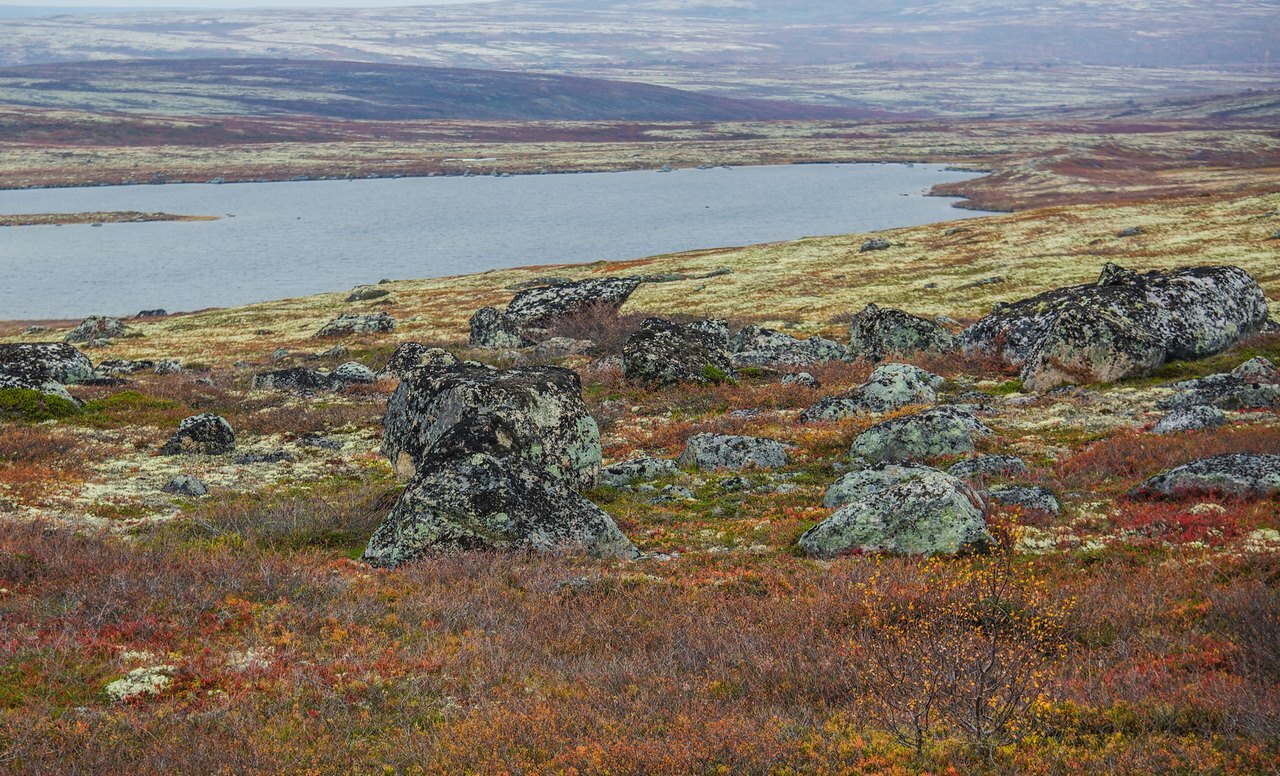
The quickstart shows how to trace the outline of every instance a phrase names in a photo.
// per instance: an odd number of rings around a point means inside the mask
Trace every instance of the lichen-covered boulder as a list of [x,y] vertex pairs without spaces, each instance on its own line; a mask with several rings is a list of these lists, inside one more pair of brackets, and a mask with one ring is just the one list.
[[799,546],[806,554],[816,557],[830,557],[856,551],[902,554],[954,554],[985,549],[994,543],[985,526],[982,499],[972,488],[957,478],[930,467],[884,464],[847,474],[828,491],[824,504],[838,508],[836,512],[801,536]]
[[28,344],[0,344],[0,388],[16,388],[34,390],[61,395],[66,393],[60,386],[78,383],[96,377],[93,362],[77,349],[65,343],[32,343]]
[[220,416],[212,413],[205,413],[183,419],[175,433],[159,451],[164,455],[171,455],[193,453],[215,455],[231,452],[235,446],[235,436],[232,428],[226,420]]
[[719,382],[734,377],[734,371],[727,351],[727,330],[723,341],[717,328],[689,324],[680,324],[652,317],[643,321],[641,328],[628,339],[623,349],[623,371],[627,380],[651,386],[663,386],[683,382]]
[[850,457],[872,463],[891,461],[926,461],[948,456],[972,454],[975,450],[975,437],[993,432],[970,413],[953,407],[938,407],[902,417],[894,418],[871,427],[858,436],[854,441],[850,451]]
[[257,389],[299,391],[304,392],[326,390],[329,385],[328,376],[321,371],[302,367],[294,367],[281,370],[276,370],[255,375],[252,381],[253,387]]
[[1235,267],[1201,267],[1141,274],[1108,264],[1097,283],[1059,289],[998,308],[962,334],[965,349],[998,356],[1021,370],[1023,384],[1037,392],[1068,383],[1106,382],[1148,375],[1168,359],[1196,359],[1212,355],[1261,330],[1269,317],[1264,292],[1247,272]]
[[502,311],[492,307],[484,307],[473,314],[469,322],[469,345],[474,348],[497,349],[521,348],[531,346],[535,343],[520,333],[512,322],[507,319]]
[[806,424],[811,423],[837,421],[858,415],[860,411],[860,406],[858,402],[845,396],[835,396],[824,398],[802,411],[797,418],[798,422]]
[[915,404],[933,404],[937,399],[937,388],[943,384],[943,378],[911,365],[899,364],[886,364],[878,367],[872,372],[867,381],[841,396],[824,398],[800,414],[799,421],[803,423],[838,420],[866,413],[876,414],[889,412]]
[[383,368],[379,371],[378,376],[403,378],[411,371],[418,368],[443,369],[452,368],[460,364],[459,360],[446,350],[416,342],[407,342],[399,345]]
[[607,317],[615,315],[641,282],[639,278],[606,277],[566,282],[524,290],[516,294],[504,311],[486,308],[472,317],[470,341],[473,347],[498,348],[526,347],[546,338],[558,322],[585,314]]
[[328,375],[329,386],[331,390],[340,390],[355,385],[371,384],[377,381],[377,376],[372,370],[358,362],[351,361],[342,364],[332,370]]
[[806,366],[829,361],[847,359],[848,349],[839,343],[819,336],[800,339],[781,332],[756,325],[749,325],[740,330],[733,340],[732,363],[736,366],[778,367],[783,366]]
[[1223,426],[1227,421],[1225,413],[1217,407],[1204,405],[1194,405],[1172,411],[1155,424],[1151,433],[1160,434],[1167,434]]
[[1280,384],[1250,382],[1230,374],[1217,374],[1178,383],[1174,387],[1179,393],[1158,402],[1160,407],[1166,409],[1182,409],[1205,405],[1232,410],[1242,410],[1280,408]]
[[738,469],[753,467],[764,469],[780,468],[786,465],[789,459],[789,446],[777,441],[755,437],[701,433],[690,438],[678,460],[680,466],[693,466],[699,469],[708,470],[729,468]]
[[345,301],[350,302],[369,301],[382,298],[389,296],[390,291],[375,285],[362,285],[354,288],[348,296]]
[[641,457],[609,465],[602,470],[600,479],[602,484],[614,487],[623,487],[637,481],[647,481],[675,475],[680,471],[673,460],[648,457]]
[[816,389],[821,387],[821,383],[818,379],[808,372],[789,373],[783,377],[781,381],[783,385],[797,385]]
[[394,318],[384,311],[372,314],[344,314],[325,325],[315,334],[313,338],[326,338],[367,334],[388,333],[394,331],[396,324]]
[[597,482],[602,462],[598,427],[581,398],[581,382],[572,370],[549,366],[502,370],[465,365],[445,370],[416,369],[405,377],[391,396],[384,422],[383,452],[402,476],[409,477],[435,456],[486,453],[502,459],[515,458],[526,460],[576,489],[592,488]]
[[1007,477],[1024,476],[1030,473],[1026,463],[1019,457],[1007,455],[980,455],[972,458],[960,461],[949,467],[948,473],[962,479],[984,479],[990,477]]
[[180,474],[173,477],[163,486],[162,492],[169,494],[190,497],[200,497],[208,494],[208,486],[200,479],[192,475]]
[[1257,357],[1241,364],[1231,371],[1231,375],[1247,383],[1260,384],[1280,384],[1280,369],[1271,361],[1264,357]]
[[854,316],[850,328],[849,354],[853,357],[860,357],[875,361],[883,360],[887,355],[895,353],[911,353],[921,351],[932,353],[949,353],[960,347],[957,337],[935,322],[891,308],[880,308],[874,304],[868,304],[863,310]]
[[1228,454],[1197,460],[1151,478],[1130,495],[1167,497],[1219,495],[1241,498],[1260,498],[1280,495],[1280,455],[1244,453],[1240,454]]
[[1057,497],[1050,491],[1040,486],[1009,486],[987,490],[987,495],[990,500],[1003,505],[1019,507],[1026,511],[1041,512],[1055,517],[1062,511]]
[[610,517],[540,465],[516,456],[500,458],[481,451],[470,454],[448,454],[428,461],[400,497],[389,517],[375,530],[364,553],[364,560],[376,566],[394,566],[425,554],[456,551],[526,549],[544,551],[582,550],[599,557],[635,558],[636,550]]
[[122,337],[128,333],[125,325],[120,319],[103,316],[92,316],[85,319],[76,327],[65,336],[64,343],[83,343]]

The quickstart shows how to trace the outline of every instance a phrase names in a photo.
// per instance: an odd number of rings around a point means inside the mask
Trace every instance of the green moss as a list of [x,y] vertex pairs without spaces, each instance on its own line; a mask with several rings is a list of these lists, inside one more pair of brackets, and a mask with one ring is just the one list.
[[128,390],[89,402],[85,406],[82,422],[86,425],[102,428],[116,428],[131,425],[142,425],[175,426],[187,413],[187,407],[178,401],[146,395],[138,391]]
[[715,383],[719,383],[728,382],[730,379],[727,373],[713,365],[708,364],[703,366],[702,374],[705,379]]
[[1025,390],[1023,383],[1020,379],[1013,379],[1000,384],[986,391],[986,393],[997,396],[1004,396],[1019,393],[1023,393]]
[[16,388],[0,389],[0,419],[36,422],[66,418],[78,414],[80,410],[75,403],[58,396],[48,395],[36,390]]

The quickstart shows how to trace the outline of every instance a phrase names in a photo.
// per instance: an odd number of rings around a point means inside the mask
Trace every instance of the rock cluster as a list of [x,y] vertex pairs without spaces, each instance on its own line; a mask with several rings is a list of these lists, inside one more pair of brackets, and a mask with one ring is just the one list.
[[1012,304],[1003,305],[962,334],[965,349],[998,356],[1020,369],[1024,386],[1038,392],[1068,383],[1108,382],[1148,375],[1169,359],[1196,359],[1215,354],[1263,328],[1268,319],[1267,302],[1261,288],[1249,274],[1236,267],[1204,267],[1140,274],[1109,264],[1095,284],[1058,289]]
[[487,307],[476,312],[470,320],[470,345],[479,348],[517,348],[531,346],[549,336],[549,331],[557,322],[587,313],[604,316],[616,315],[621,307],[640,284],[640,279],[607,277],[560,283],[544,287],[528,289],[517,293],[505,310]]

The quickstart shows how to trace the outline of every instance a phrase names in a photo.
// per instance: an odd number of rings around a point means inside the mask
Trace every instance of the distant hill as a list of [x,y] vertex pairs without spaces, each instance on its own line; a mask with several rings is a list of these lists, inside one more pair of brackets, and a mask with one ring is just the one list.
[[744,121],[788,119],[863,118],[878,115],[874,112],[775,101],[735,99],[647,84],[590,78],[485,70],[328,61],[192,59],[184,60],[106,61],[36,65],[0,69],[0,103],[31,107],[178,115],[302,115],[364,120],[406,120],[439,119],[559,121]]

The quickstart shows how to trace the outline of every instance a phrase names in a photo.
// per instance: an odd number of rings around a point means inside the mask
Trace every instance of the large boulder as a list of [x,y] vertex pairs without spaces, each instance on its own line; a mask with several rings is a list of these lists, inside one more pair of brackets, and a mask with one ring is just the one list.
[[957,350],[960,341],[955,336],[935,322],[891,308],[880,308],[874,304],[868,304],[862,311],[855,315],[851,323],[849,349],[850,355],[878,362],[893,353],[911,353],[921,351],[932,353],[947,353]]
[[558,322],[583,315],[616,316],[621,307],[640,284],[640,279],[607,277],[562,283],[524,290],[516,294],[504,311],[486,307],[472,316],[470,343],[473,347],[494,348],[524,347],[546,338]]
[[965,350],[998,356],[1020,369],[1023,382],[1030,390],[1042,391],[1066,383],[1106,382],[1148,375],[1169,359],[1197,359],[1212,355],[1263,329],[1268,319],[1268,307],[1263,291],[1249,274],[1236,267],[1202,267],[1140,274],[1108,264],[1097,283],[1054,290],[1013,304],[1002,305],[962,334]]
[[315,334],[313,338],[326,338],[381,333],[389,333],[395,330],[395,320],[388,313],[379,312],[372,314],[344,314],[326,324]]
[[750,467],[765,469],[785,467],[789,459],[789,446],[773,440],[754,437],[701,433],[690,438],[678,460],[679,464],[705,470],[724,469],[739,469]]
[[0,388],[23,388],[51,392],[57,386],[73,384],[95,378],[94,366],[90,359],[74,347],[64,343],[32,343],[28,344],[0,344]]
[[160,450],[161,455],[198,454],[217,455],[232,451],[235,446],[235,436],[232,428],[226,420],[220,416],[212,413],[204,413],[199,415],[188,417],[181,422],[177,431]]
[[1219,495],[1242,498],[1260,498],[1280,495],[1280,455],[1243,453],[1221,455],[1191,462],[1150,479],[1136,489],[1132,495],[1165,497]]
[[727,352],[727,326],[722,330],[723,322],[714,321],[695,324],[683,324],[652,317],[643,321],[641,328],[629,338],[623,349],[623,368],[625,379],[647,385],[659,386],[685,382],[718,382],[734,377],[733,367]]
[[783,366],[807,366],[823,362],[847,359],[848,349],[839,343],[819,336],[800,339],[778,331],[752,324],[745,327],[738,332],[733,341],[732,363],[736,366],[776,367]]
[[126,336],[127,332],[126,326],[120,319],[103,316],[92,316],[85,319],[76,327],[65,336],[64,343],[84,343]]
[[855,551],[903,554],[954,554],[985,549],[994,543],[983,521],[983,500],[970,486],[955,477],[930,467],[884,464],[847,474],[828,491],[824,504],[839,509],[830,517],[809,530],[799,538],[799,547],[809,556],[830,557]]
[[937,399],[937,388],[943,384],[944,379],[918,367],[904,364],[885,364],[876,368],[865,382],[841,396],[824,398],[800,414],[799,419],[802,423],[837,420],[865,413],[876,414],[890,412],[915,404],[933,404]]
[[600,557],[634,558],[637,550],[608,515],[539,465],[519,457],[498,457],[484,452],[454,453],[431,460],[405,490],[388,518],[375,530],[364,553],[364,560],[376,566],[394,566],[431,552],[524,549],[546,551],[583,550]]
[[460,366],[448,370],[418,369],[407,374],[390,398],[384,422],[383,452],[402,476],[410,477],[435,456],[486,453],[502,459],[517,458],[527,461],[577,490],[595,486],[601,467],[599,429],[582,400],[580,379],[572,370],[548,366],[499,370],[476,366]]
[[990,429],[969,413],[954,407],[938,407],[909,415],[891,419],[870,427],[855,439],[850,450],[850,457],[872,463],[891,461],[926,461],[949,456],[969,455],[975,452],[975,437],[992,433]]

